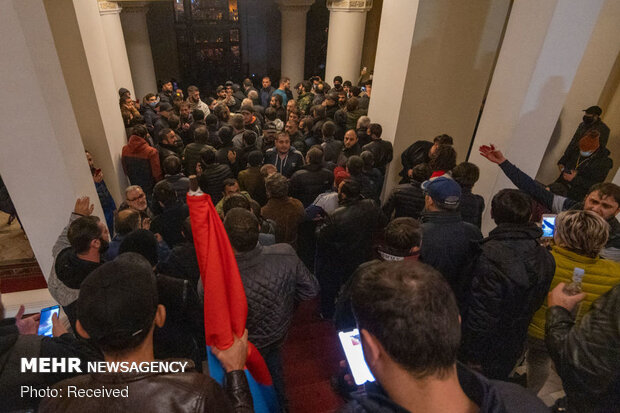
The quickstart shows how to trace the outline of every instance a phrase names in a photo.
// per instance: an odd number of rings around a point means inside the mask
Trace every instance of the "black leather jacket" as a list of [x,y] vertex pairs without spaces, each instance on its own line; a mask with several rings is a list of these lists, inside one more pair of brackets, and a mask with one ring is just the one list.
[[[42,401],[39,412],[97,412],[101,413],[126,412],[225,412],[248,413],[253,412],[253,403],[244,371],[238,370],[226,374],[224,391],[211,377],[192,371],[181,373],[112,373],[86,374],[62,381],[53,387],[61,390],[64,397],[47,398]],[[68,397],[68,386],[74,386],[78,389],[100,389],[104,386],[106,390],[127,388],[129,397],[118,397],[111,399],[107,397]]]
[[565,308],[557,306],[549,308],[546,315],[545,340],[549,353],[562,380],[564,389],[567,395],[570,412],[608,412],[617,411],[620,401],[620,285],[617,285],[594,302],[589,311],[583,318],[577,327],[571,315]]

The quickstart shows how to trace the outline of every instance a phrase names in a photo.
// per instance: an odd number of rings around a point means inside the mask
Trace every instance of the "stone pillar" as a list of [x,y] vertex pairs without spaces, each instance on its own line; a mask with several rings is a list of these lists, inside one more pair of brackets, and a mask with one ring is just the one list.
[[59,60],[43,0],[8,0],[0,3],[0,46],[3,56],[0,60],[0,88],[11,97],[11,104],[5,106],[0,117],[0,139],[2,146],[0,153],[0,172],[18,211],[33,250],[43,273],[47,277],[53,264],[51,249],[66,223],[78,196],[87,195],[95,205],[95,216],[104,217],[84,154],[84,148]]
[[306,40],[306,14],[315,0],[276,0],[282,16],[281,31],[281,77],[289,77],[293,86],[304,79]]
[[[327,0],[327,6],[330,11],[325,81],[331,84],[335,76],[340,75],[345,80],[351,80],[355,85],[360,75],[360,68],[367,12],[372,8],[372,0]],[[413,1],[401,6],[408,9],[410,3],[418,3]]]
[[136,95],[140,100],[148,93],[158,93],[157,85],[146,18],[146,14],[148,10],[148,2],[122,2],[123,9],[121,15],[121,20],[127,53]]
[[483,232],[491,229],[494,225],[490,217],[490,202],[493,195],[511,184],[498,167],[480,156],[477,149],[480,145],[492,142],[503,151],[507,158],[530,176],[535,176],[539,168],[555,126],[599,16],[604,0],[595,0],[583,2],[577,0],[540,2],[536,0],[522,0],[513,4],[505,35],[474,142],[470,160],[480,167],[480,178],[474,190],[485,197],[487,207],[483,217]]
[[399,173],[402,168],[400,156],[408,146],[420,139],[431,140],[436,136],[445,133],[453,136],[459,161],[465,160],[491,73],[510,4],[509,0],[466,2],[455,2],[450,0],[404,2],[384,1],[382,10],[369,113],[371,120],[383,125],[383,139],[393,142],[394,158],[390,165],[385,186],[387,194],[400,179]]
[[98,5],[106,40],[107,48],[111,64],[117,90],[121,88],[127,88],[132,94],[132,98],[136,99],[125,43],[120,19],[121,7],[118,3],[103,0],[99,0]]
[[102,169],[106,183],[118,205],[124,198],[124,189],[127,185],[127,180],[122,168],[120,153],[126,142],[125,130],[120,112],[118,90],[113,73],[113,68],[108,52],[108,47],[97,2],[78,0],[43,0],[57,55],[62,68],[65,86],[69,94],[84,146],[91,152],[98,167]]

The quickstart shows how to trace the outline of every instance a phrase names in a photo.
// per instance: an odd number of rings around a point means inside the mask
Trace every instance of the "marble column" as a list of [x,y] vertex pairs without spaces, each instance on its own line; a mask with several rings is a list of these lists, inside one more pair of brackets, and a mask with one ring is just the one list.
[[499,168],[482,157],[477,150],[480,145],[494,143],[509,160],[530,176],[535,176],[538,170],[583,56],[599,17],[604,0],[593,0],[586,2],[575,0],[540,2],[536,0],[524,0],[513,3],[503,41],[473,145],[473,149],[469,160],[480,167],[480,178],[474,190],[485,197],[487,207],[483,216],[483,232],[489,231],[494,225],[491,218],[489,205],[493,195],[502,189],[513,186]]
[[282,16],[281,31],[281,77],[290,77],[292,86],[304,79],[306,40],[306,14],[315,0],[276,0]]
[[[43,0],[7,0],[0,3],[0,48],[3,56],[0,60],[0,88],[11,97],[11,104],[5,106],[0,117],[0,139],[2,146],[0,153],[0,172],[22,221],[30,243],[43,273],[47,277],[53,264],[51,250],[58,236],[67,223],[77,197],[87,195],[95,205],[95,216],[104,217],[101,208],[85,156],[76,117],[68,91],[44,4]],[[27,306],[28,311],[36,311],[35,307]]]
[[99,0],[98,5],[106,40],[107,48],[111,64],[117,90],[121,88],[127,88],[132,94],[132,98],[136,99],[126,47],[120,18],[120,14],[122,9],[118,3],[103,0]]
[[345,80],[350,80],[355,84],[359,77],[367,12],[372,8],[372,0],[327,0],[327,6],[330,11],[325,81],[331,84],[335,76],[340,75]]
[[148,10],[148,2],[121,2],[123,9],[120,16],[123,30],[126,48],[136,95],[140,100],[148,93],[156,93],[158,92],[146,17]]

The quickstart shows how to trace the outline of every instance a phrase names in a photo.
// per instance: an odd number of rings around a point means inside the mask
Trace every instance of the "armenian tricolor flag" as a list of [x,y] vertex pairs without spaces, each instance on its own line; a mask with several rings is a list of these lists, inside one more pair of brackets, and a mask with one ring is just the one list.
[[[241,337],[245,329],[247,314],[247,301],[234,253],[222,223],[208,194],[194,195],[187,195],[187,203],[189,207],[192,230],[204,291],[204,311],[205,333],[210,376],[222,385],[225,373],[220,363],[210,350],[211,345],[220,349],[227,349],[234,343],[234,336]],[[248,355],[245,372],[251,389],[255,412],[260,413],[278,412],[279,408],[270,373],[262,357],[253,344],[249,343]]]

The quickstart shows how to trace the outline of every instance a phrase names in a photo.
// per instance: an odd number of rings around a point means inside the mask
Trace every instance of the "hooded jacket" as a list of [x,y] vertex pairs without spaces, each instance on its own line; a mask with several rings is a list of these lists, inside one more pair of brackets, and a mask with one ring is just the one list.
[[122,148],[122,163],[124,171],[132,185],[139,185],[148,196],[152,193],[155,183],[162,179],[163,177],[160,165],[159,155],[157,150],[149,145],[145,139],[133,134],[129,140],[128,144]]
[[461,360],[480,365],[485,376],[493,379],[506,380],[524,349],[528,326],[534,313],[542,304],[549,289],[555,270],[555,261],[550,252],[538,243],[543,231],[534,224],[523,226],[501,224],[490,232],[489,236],[481,241],[481,252],[473,269],[471,287],[466,299],[467,311],[463,317],[462,330]]

